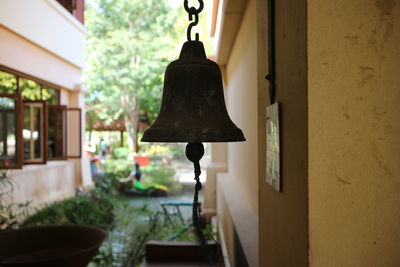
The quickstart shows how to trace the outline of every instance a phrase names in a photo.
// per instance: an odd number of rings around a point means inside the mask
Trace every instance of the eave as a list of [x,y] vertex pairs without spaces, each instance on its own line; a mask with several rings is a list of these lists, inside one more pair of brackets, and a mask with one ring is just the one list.
[[226,65],[228,61],[238,32],[240,27],[247,4],[249,0],[214,0],[213,7],[212,17],[211,36],[215,36],[215,54],[216,62],[221,66]]

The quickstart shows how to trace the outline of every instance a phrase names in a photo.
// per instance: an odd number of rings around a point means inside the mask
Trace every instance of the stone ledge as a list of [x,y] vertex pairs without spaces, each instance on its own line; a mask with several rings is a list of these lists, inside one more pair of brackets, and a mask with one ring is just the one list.
[[235,181],[228,173],[217,173],[217,194],[221,194],[225,201],[234,226],[238,235],[249,265],[253,267],[257,267],[259,262],[258,251],[259,236],[258,232],[258,216],[250,207]]

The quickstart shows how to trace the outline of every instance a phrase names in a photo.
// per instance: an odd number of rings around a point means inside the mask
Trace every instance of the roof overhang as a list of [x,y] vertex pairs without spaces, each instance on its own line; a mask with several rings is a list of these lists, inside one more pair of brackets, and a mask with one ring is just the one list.
[[249,0],[214,0],[212,13],[211,36],[215,36],[215,52],[216,62],[221,66],[226,65],[229,59],[236,37],[240,27],[247,4]]

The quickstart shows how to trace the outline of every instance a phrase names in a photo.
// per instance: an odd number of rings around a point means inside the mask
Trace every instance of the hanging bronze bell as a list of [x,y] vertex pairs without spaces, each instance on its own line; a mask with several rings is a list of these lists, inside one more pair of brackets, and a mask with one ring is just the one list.
[[178,60],[171,62],[166,69],[162,100],[160,111],[158,116],[154,123],[145,132],[141,141],[154,142],[228,142],[245,141],[243,133],[232,121],[227,112],[224,99],[221,71],[216,63],[207,59],[202,42],[197,41],[187,41],[183,46]]

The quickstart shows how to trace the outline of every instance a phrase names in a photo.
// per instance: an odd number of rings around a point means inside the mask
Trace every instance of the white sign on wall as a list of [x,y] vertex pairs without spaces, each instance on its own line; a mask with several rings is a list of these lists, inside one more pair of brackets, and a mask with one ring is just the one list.
[[267,107],[266,112],[266,154],[266,182],[270,184],[274,188],[279,192],[281,188],[280,173],[280,150],[279,127],[279,106],[277,102]]

